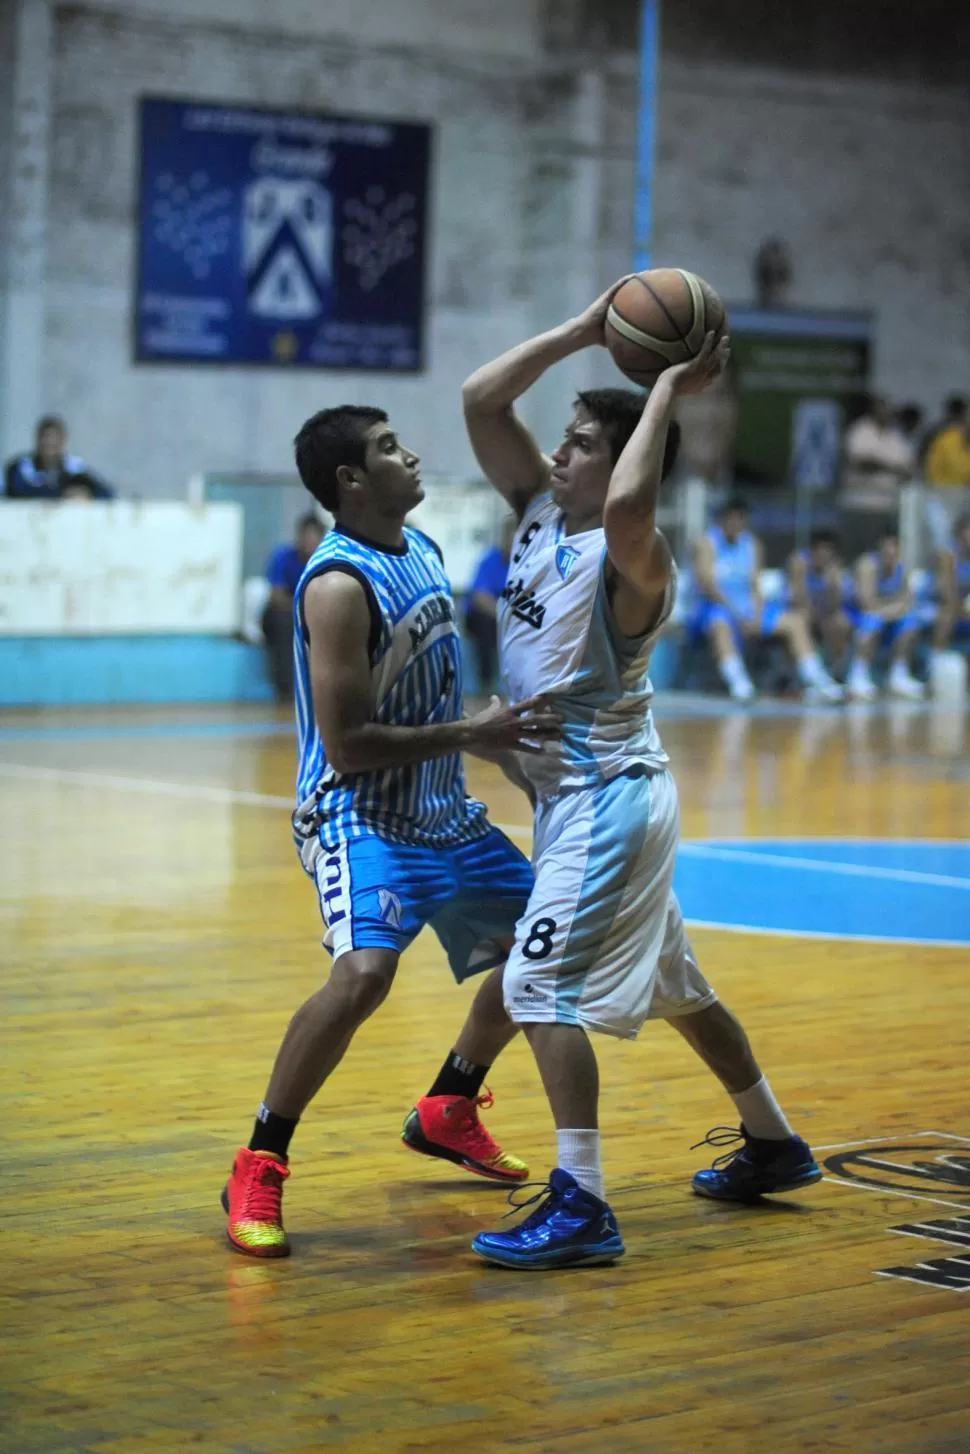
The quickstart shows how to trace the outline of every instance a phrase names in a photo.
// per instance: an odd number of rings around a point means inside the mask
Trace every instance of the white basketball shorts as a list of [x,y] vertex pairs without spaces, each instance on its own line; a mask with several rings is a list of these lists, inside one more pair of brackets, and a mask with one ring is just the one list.
[[536,880],[526,912],[516,925],[516,938],[503,978],[505,1007],[514,1023],[553,1022],[571,1024],[623,1038],[634,1038],[647,1018],[667,1019],[704,1009],[718,998],[699,969],[685,933],[680,907],[672,887],[679,823],[678,793],[670,772],[621,776],[597,788],[566,790],[538,804],[532,857]]

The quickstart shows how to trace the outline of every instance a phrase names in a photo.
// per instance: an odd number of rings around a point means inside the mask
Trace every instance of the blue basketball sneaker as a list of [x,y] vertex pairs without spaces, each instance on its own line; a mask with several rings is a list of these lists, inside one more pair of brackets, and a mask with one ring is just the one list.
[[557,1168],[551,1171],[548,1183],[526,1202],[516,1201],[512,1192],[508,1197],[514,1211],[539,1201],[535,1210],[520,1224],[507,1232],[482,1232],[473,1239],[471,1248],[488,1261],[507,1267],[535,1270],[573,1265],[591,1265],[612,1263],[624,1254],[625,1249],[613,1212],[606,1203],[587,1191],[567,1171]]
[[711,1167],[694,1173],[691,1184],[695,1193],[715,1199],[740,1202],[754,1202],[762,1195],[797,1190],[820,1181],[822,1172],[806,1142],[796,1135],[779,1141],[754,1138],[743,1125],[739,1128],[715,1127],[694,1149],[705,1144],[715,1146],[734,1145],[734,1149],[716,1158]]

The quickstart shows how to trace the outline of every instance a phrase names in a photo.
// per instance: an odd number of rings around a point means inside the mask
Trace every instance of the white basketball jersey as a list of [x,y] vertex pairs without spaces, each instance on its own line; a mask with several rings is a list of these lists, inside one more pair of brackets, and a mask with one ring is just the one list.
[[522,520],[513,543],[506,586],[498,610],[501,667],[509,702],[514,702],[543,692],[564,721],[562,740],[546,745],[541,754],[519,753],[520,765],[540,796],[562,787],[594,786],[636,766],[658,770],[668,763],[649,707],[653,692],[647,673],[649,657],[661,628],[670,616],[676,593],[676,568],[673,564],[658,623],[646,636],[624,637],[615,623],[607,595],[604,570],[608,554],[603,527],[566,537],[563,518],[550,493],[535,498]]

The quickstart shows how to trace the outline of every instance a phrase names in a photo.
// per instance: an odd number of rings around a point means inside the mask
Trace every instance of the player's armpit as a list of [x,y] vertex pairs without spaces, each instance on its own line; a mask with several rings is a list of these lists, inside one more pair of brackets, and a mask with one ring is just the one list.
[[607,531],[608,558],[606,568],[606,582],[614,621],[622,635],[639,636],[653,629],[659,620],[671,575],[672,557],[664,536],[656,530],[651,531],[648,539],[638,538],[632,530],[615,551]]

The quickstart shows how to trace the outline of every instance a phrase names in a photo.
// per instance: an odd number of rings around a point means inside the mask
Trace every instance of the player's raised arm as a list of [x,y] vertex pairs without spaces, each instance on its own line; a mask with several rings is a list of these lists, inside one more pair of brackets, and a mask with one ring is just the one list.
[[551,366],[585,347],[604,344],[604,326],[608,305],[620,282],[599,297],[584,313],[518,345],[472,374],[463,386],[463,405],[470,442],[484,474],[521,516],[533,496],[547,488],[552,465],[514,409],[514,404]]
[[723,372],[729,357],[729,344],[726,338],[716,345],[711,331],[698,355],[689,362],[666,369],[653,387],[636,428],[614,468],[604,508],[604,525],[610,561],[623,582],[645,601],[651,601],[664,591],[670,568],[669,551],[656,530],[656,515],[662,478],[668,430],[678,395],[703,391]]

